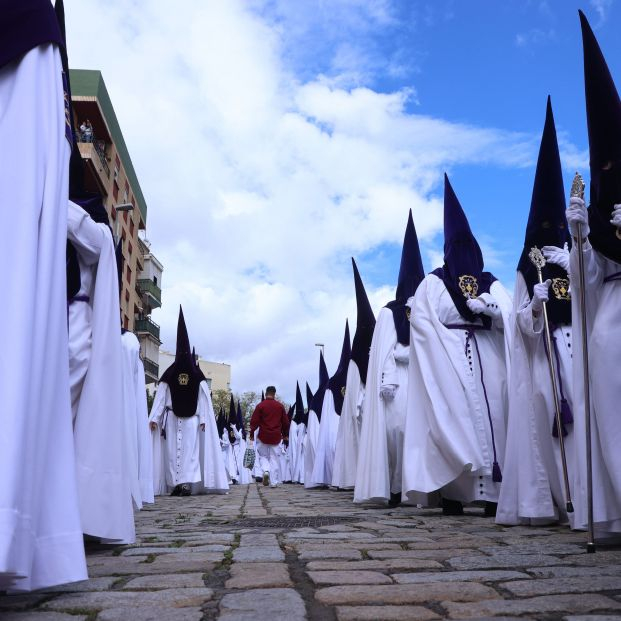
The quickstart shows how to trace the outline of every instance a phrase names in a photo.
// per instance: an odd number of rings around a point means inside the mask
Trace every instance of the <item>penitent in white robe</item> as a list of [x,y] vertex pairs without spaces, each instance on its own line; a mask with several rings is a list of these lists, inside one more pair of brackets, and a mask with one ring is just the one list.
[[508,379],[510,298],[498,280],[490,286],[490,292],[501,312],[501,317],[489,331],[479,330],[476,334],[480,359],[475,344],[464,329],[449,329],[445,326],[469,324],[459,314],[442,280],[430,273],[422,282],[408,304],[411,309],[410,371],[409,376],[408,411],[405,433],[405,451],[403,463],[403,493],[417,503],[419,493],[430,493],[440,489],[445,498],[465,502],[477,500],[495,502],[498,498],[499,484],[492,481],[493,450],[491,429],[479,367],[481,361],[491,413],[498,463],[503,468],[508,404],[507,383]]
[[330,389],[327,389],[324,397],[318,439],[315,451],[315,457],[313,467],[312,482],[319,486],[326,486],[331,485],[333,470],[334,456],[340,418],[335,409],[333,393]]
[[136,508],[141,509],[143,502],[154,503],[153,482],[152,472],[153,468],[151,438],[149,428],[144,369],[140,356],[140,347],[138,339],[132,332],[126,331],[121,336],[123,363],[122,375],[123,385],[123,399],[125,419],[125,440],[127,444],[127,452],[132,495]]
[[[294,464],[295,462],[294,470],[292,474],[294,482],[304,484],[305,478],[305,454],[306,432],[306,423],[297,423],[295,438],[295,444],[296,446]],[[291,431],[290,433],[290,439],[291,437]]]
[[297,467],[299,455],[298,436],[298,423],[292,419],[290,425],[288,439],[289,437],[289,445],[287,449],[287,453],[289,458],[290,478],[291,482],[298,482],[297,475]]
[[306,488],[311,488],[319,486],[313,480],[313,470],[314,466],[316,449],[319,438],[320,423],[315,412],[309,409],[308,416],[308,424],[305,435],[304,454],[304,484]]
[[362,405],[364,400],[365,387],[361,380],[359,370],[356,363],[351,359],[348,366],[345,396],[337,434],[332,481],[332,486],[342,489],[352,489],[355,484],[357,460],[360,438],[361,416]]
[[58,47],[48,43],[32,49],[19,59],[0,68],[0,204],[5,218],[0,230],[0,276],[3,302],[0,307],[0,392],[3,401],[0,410],[0,590],[31,590],[86,579],[87,575],[76,485],[69,388],[66,288],[66,253],[69,144],[65,136],[65,117],[61,62]]
[[233,446],[233,450],[236,464],[238,465],[238,472],[239,476],[238,481],[239,484],[248,484],[251,480],[251,473],[249,469],[243,466],[243,460],[247,446],[247,442],[243,437],[242,431],[235,428],[234,429],[236,440],[235,444]]
[[[534,319],[529,294],[522,274],[518,271],[513,302],[514,331],[509,388],[509,412],[505,458],[496,519],[499,524],[541,524],[567,519],[565,491],[558,438],[552,436],[555,408],[545,344],[543,313]],[[562,326],[554,329],[551,335],[556,342],[560,368],[554,356],[557,386],[560,401],[559,372],[564,394],[575,417],[571,395],[572,377],[572,353],[571,326]],[[573,425],[565,425],[568,435],[564,437],[570,485],[572,485],[575,456]]]
[[[593,507],[595,530],[598,537],[621,532],[621,420],[619,413],[621,397],[621,374],[619,370],[621,342],[621,323],[618,318],[621,305],[621,264],[611,261],[593,249],[588,241],[584,247],[585,278],[587,309],[587,326],[590,372],[593,487]],[[570,517],[574,529],[585,529],[587,525],[586,435],[585,430],[581,323],[579,307],[580,294],[577,247],[575,244],[570,253],[570,269],[572,292],[573,340],[575,351],[573,359],[574,399],[575,466],[573,503],[575,512]],[[604,281],[616,274],[616,280]]]
[[104,224],[95,223],[81,207],[69,201],[68,224],[68,237],[76,248],[80,269],[81,285],[78,295],[88,297],[88,301],[75,301],[69,305],[69,362],[77,477],[82,525],[85,534],[103,539],[129,543],[135,541],[135,535],[129,471],[126,452],[123,404],[121,337],[118,300],[118,277],[114,245],[109,227]]
[[[206,382],[201,382],[197,403],[197,411],[194,416],[187,418],[179,418],[172,412],[172,403],[169,386],[164,382],[160,382],[156,393],[149,420],[157,423],[157,436],[159,440],[163,463],[160,480],[155,482],[155,490],[164,493],[171,491],[175,486],[184,483],[192,483],[192,493],[224,492],[228,490],[228,482],[225,468],[221,458],[221,451],[213,409]],[[201,423],[205,423],[205,431],[201,433],[200,428]],[[166,439],[161,436],[161,429],[165,428]]]
[[[384,502],[390,499],[391,493],[398,493],[402,491],[402,469],[404,433],[407,402],[408,362],[408,348],[398,343],[392,311],[387,308],[382,308],[378,315],[371,345],[365,393],[365,409],[361,424],[360,436],[354,493],[354,502],[363,502],[367,501]],[[386,400],[381,394],[382,387],[388,385],[395,386],[394,399]]]

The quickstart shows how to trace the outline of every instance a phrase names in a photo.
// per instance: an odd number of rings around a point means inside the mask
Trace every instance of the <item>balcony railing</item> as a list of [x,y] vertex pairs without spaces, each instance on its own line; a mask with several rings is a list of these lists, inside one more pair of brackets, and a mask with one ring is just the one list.
[[[96,137],[92,134],[87,134],[78,130],[77,135],[77,141],[84,144],[89,144],[92,150],[95,154],[107,178],[110,179],[110,170],[105,153],[105,142],[96,139]],[[91,153],[91,160],[92,158],[92,151]]]
[[159,342],[160,338],[160,326],[147,317],[148,318],[139,318],[135,320],[135,333],[148,333],[155,337]]
[[143,358],[143,363],[145,372],[145,376],[146,375],[155,380],[159,379],[159,365],[147,358]]
[[161,289],[150,279],[138,279],[136,285],[140,293],[145,295],[149,295],[152,299],[151,306],[155,308],[161,306]]

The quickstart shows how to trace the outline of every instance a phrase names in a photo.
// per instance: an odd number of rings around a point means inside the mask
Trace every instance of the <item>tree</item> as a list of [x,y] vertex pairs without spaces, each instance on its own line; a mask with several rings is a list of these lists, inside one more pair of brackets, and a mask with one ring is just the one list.
[[224,389],[220,389],[212,391],[212,402],[216,416],[217,416],[221,408],[228,414],[230,402],[230,392]]

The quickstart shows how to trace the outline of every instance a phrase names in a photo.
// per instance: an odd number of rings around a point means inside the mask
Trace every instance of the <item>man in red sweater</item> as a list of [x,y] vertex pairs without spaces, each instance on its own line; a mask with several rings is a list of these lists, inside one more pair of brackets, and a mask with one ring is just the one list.
[[282,452],[281,442],[288,443],[289,421],[284,406],[275,399],[276,391],[275,386],[267,386],[265,393],[265,399],[256,406],[250,421],[250,440],[254,440],[255,431],[258,429],[256,444],[256,450],[263,473],[263,485],[273,487],[280,485],[280,456]]

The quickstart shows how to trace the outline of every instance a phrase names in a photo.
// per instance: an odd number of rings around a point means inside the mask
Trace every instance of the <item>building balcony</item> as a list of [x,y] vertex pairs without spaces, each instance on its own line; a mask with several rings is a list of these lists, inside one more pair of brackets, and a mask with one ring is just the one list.
[[80,132],[77,133],[78,145],[82,158],[89,162],[102,189],[106,195],[110,177],[110,168],[105,153],[105,144],[100,141],[90,140],[88,141],[80,135]]
[[139,293],[146,298],[146,302],[151,309],[161,307],[161,290],[151,279],[137,279],[136,286]]
[[160,326],[151,320],[151,319],[147,317],[145,318],[137,318],[135,321],[134,332],[138,335],[145,334],[149,334],[155,338],[160,343]]
[[143,364],[144,366],[146,383],[150,383],[159,379],[159,365],[147,358],[143,358]]

